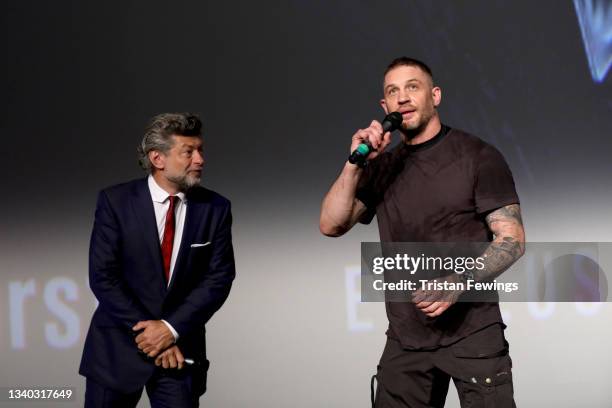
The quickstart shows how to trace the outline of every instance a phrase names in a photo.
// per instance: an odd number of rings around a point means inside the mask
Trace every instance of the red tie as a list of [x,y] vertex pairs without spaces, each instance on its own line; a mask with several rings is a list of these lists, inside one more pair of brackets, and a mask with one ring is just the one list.
[[170,269],[175,231],[175,217],[174,213],[177,196],[170,196],[168,197],[170,204],[166,216],[163,239],[161,245],[165,277],[167,282],[169,282],[170,274]]

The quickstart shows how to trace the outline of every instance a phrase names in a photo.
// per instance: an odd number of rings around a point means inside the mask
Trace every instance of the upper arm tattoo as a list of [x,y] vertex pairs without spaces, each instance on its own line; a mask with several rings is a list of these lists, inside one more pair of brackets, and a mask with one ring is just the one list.
[[524,242],[524,237],[523,224],[519,204],[512,204],[500,208],[492,212],[486,216],[486,221],[489,228],[493,233],[496,241],[505,240],[509,237],[511,241],[515,241]]
[[500,222],[510,223],[514,223],[522,226],[522,219],[520,210],[520,206],[517,204],[512,204],[500,208],[488,214],[486,217],[487,224],[488,224],[492,231],[494,231],[494,224]]
[[498,209],[487,215],[486,220],[489,227],[495,236],[495,239],[487,249],[483,255],[485,262],[485,269],[479,272],[478,276],[479,280],[487,280],[492,279],[498,276],[520,257],[524,252],[524,233],[519,204],[513,204]]

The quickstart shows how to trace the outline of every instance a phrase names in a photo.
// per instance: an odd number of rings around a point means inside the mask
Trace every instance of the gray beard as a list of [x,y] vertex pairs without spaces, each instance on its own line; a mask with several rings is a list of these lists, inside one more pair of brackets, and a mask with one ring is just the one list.
[[184,176],[168,178],[171,181],[175,183],[179,186],[180,191],[185,192],[194,187],[199,185],[200,183],[200,178],[191,178],[186,175]]

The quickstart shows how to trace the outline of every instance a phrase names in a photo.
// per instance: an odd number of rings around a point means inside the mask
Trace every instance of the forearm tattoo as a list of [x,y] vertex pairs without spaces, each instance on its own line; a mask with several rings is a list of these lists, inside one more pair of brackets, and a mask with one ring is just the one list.
[[482,256],[484,259],[484,269],[475,271],[474,278],[478,281],[489,281],[494,279],[506,270],[517,260],[524,254],[524,237],[522,221],[519,204],[513,204],[501,208],[490,213],[486,218],[487,223],[494,235],[494,239],[486,250]]

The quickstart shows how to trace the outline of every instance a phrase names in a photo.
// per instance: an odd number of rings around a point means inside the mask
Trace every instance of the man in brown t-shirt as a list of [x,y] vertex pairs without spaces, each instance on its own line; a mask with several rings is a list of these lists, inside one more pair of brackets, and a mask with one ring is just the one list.
[[[385,151],[390,142],[390,132],[384,133],[380,123],[373,120],[368,128],[358,130],[352,138],[351,152],[361,143],[368,142],[374,150],[368,155],[368,165],[364,168],[348,162],[324,199],[321,212],[320,227],[322,233],[329,236],[341,236],[358,222],[369,223],[376,213],[382,242],[491,242],[483,255],[485,268],[474,272],[470,279],[487,282],[498,276],[524,253],[524,235],[518,198],[511,173],[503,157],[495,148],[474,136],[441,124],[436,108],[441,102],[441,89],[434,85],[430,68],[422,62],[411,58],[402,57],[393,61],[385,71],[382,106],[386,113],[401,112],[403,120],[400,129],[404,141],[389,151]],[[451,377],[458,389],[461,406],[514,407],[511,362],[498,303],[484,302],[457,302],[461,291],[446,291],[424,297],[418,290],[410,302],[386,302],[389,323],[388,338],[376,375],[378,384],[375,407],[443,407]],[[466,277],[452,273],[446,280],[461,282]]]

